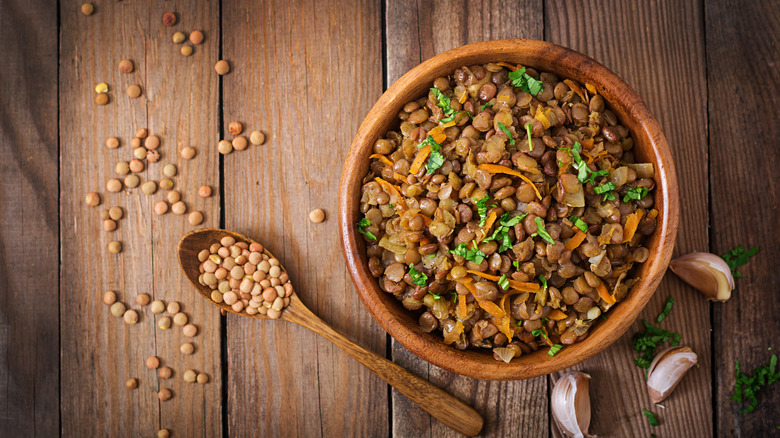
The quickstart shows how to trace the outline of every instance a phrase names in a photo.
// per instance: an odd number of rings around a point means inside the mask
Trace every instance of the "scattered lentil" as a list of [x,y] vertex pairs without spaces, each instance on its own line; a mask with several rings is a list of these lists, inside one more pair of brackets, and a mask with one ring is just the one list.
[[143,159],[145,158],[147,153],[147,149],[144,147],[140,146],[133,149],[133,154],[136,159]]
[[107,93],[100,93],[96,95],[95,99],[95,103],[98,105],[105,105],[109,102],[109,98]]
[[107,93],[109,89],[108,83],[102,82],[98,84],[97,84],[95,88],[96,93]]
[[235,150],[242,151],[246,149],[248,145],[248,143],[246,137],[242,136],[236,136],[232,141],[232,145]]
[[166,366],[165,366],[158,368],[158,374],[161,379],[169,379],[171,378],[173,373],[171,368]]
[[122,246],[121,242],[117,241],[113,241],[108,243],[107,248],[109,252],[109,253],[116,254],[120,253],[122,250]]
[[181,353],[186,355],[190,355],[194,353],[194,346],[192,343],[186,342],[180,346],[180,351]]
[[204,34],[200,31],[199,30],[195,30],[190,33],[189,38],[190,42],[193,44],[197,45],[203,42],[204,38]]
[[154,194],[157,190],[157,184],[153,181],[147,181],[142,184],[141,189],[144,194],[150,195]]
[[190,369],[189,369],[184,372],[183,376],[183,380],[188,383],[193,383],[195,382],[197,378],[197,374],[194,370]]
[[126,93],[128,97],[133,98],[138,98],[141,94],[142,91],[139,85],[135,84],[131,84],[126,90]]
[[165,178],[160,181],[159,186],[162,189],[167,191],[173,189],[174,185],[174,183],[171,179],[167,178]]
[[197,376],[197,382],[200,384],[205,384],[209,382],[209,376],[203,373],[199,373]]
[[159,329],[165,330],[169,329],[171,325],[171,318],[166,316],[164,316],[159,319],[157,324]]
[[133,72],[134,68],[134,64],[132,60],[128,59],[124,59],[119,62],[119,69],[121,73],[129,73]]
[[110,307],[110,312],[113,316],[117,317],[121,317],[124,315],[126,308],[123,302],[114,302]]
[[131,174],[126,176],[124,180],[125,184],[128,188],[137,188],[140,183],[140,179],[137,175]]
[[81,11],[83,15],[88,16],[93,14],[94,10],[94,5],[91,3],[83,3],[81,7]]
[[110,306],[116,302],[116,294],[114,291],[108,290],[103,295],[103,303]]
[[94,207],[99,205],[101,201],[100,196],[98,193],[94,192],[90,192],[86,194],[85,200],[87,205],[91,207]]
[[131,309],[126,311],[123,316],[123,319],[126,324],[131,325],[136,324],[138,321],[138,313],[134,310]]
[[309,213],[309,218],[311,222],[316,223],[320,223],[324,221],[325,217],[325,213],[321,208],[320,210],[319,208],[314,210]]
[[212,189],[208,186],[201,186],[198,191],[199,196],[203,198],[207,198],[211,196],[212,192]]
[[218,150],[220,154],[226,155],[231,153],[233,149],[233,145],[229,141],[225,140],[221,140],[218,144]]
[[158,393],[158,399],[161,401],[166,401],[172,398],[172,394],[170,390],[166,388],[162,388]]
[[167,213],[168,209],[168,204],[164,201],[158,201],[154,206],[154,210],[155,214],[160,215]]
[[[173,213],[178,215],[182,215],[186,213],[186,205],[183,201],[179,201],[172,204],[171,209]],[[168,192],[171,193],[173,192]]]
[[160,138],[155,135],[151,135],[146,138],[144,142],[144,146],[148,149],[153,150],[157,149],[160,145]]
[[202,213],[198,211],[192,211],[188,216],[188,221],[191,225],[196,226],[202,224],[204,218]]
[[173,323],[178,326],[184,326],[188,323],[188,318],[186,314],[182,312],[179,312],[174,315],[173,319]]
[[180,153],[182,157],[183,158],[187,160],[193,159],[197,151],[192,147],[188,146],[183,148],[182,149]]
[[177,173],[177,168],[175,164],[168,164],[164,166],[163,171],[164,175],[171,177],[175,176]]
[[111,149],[115,149],[119,147],[120,143],[117,137],[110,137],[106,140],[105,144],[107,148]]
[[176,14],[172,12],[167,12],[163,14],[162,21],[165,26],[172,26],[176,24],[177,20]]
[[197,335],[198,331],[197,327],[192,324],[188,324],[183,327],[182,332],[186,337],[194,337]]
[[151,303],[150,308],[151,312],[154,314],[158,314],[162,313],[165,309],[165,304],[160,300],[156,300]]
[[127,389],[135,389],[138,387],[138,383],[137,379],[133,378],[129,378],[131,379],[126,380],[125,384]]
[[265,141],[265,135],[263,132],[259,131],[255,130],[257,131],[253,131],[250,135],[250,142],[254,145],[262,145]]
[[175,44],[179,44],[184,42],[186,38],[186,35],[182,32],[181,31],[177,31],[172,35],[172,39]]
[[146,154],[146,158],[148,162],[154,163],[158,162],[161,157],[160,153],[156,150],[148,150]]
[[170,436],[170,432],[166,429],[160,429],[157,433],[157,438],[169,438]]
[[107,209],[103,209],[100,213],[100,219],[103,220],[110,219],[108,214],[108,210]]
[[224,60],[219,60],[215,65],[215,71],[220,75],[224,75],[230,72],[230,66],[228,62]]
[[174,315],[180,312],[181,307],[179,303],[175,301],[173,301],[167,304],[167,312],[172,315]]
[[140,129],[137,129],[135,137],[142,139],[146,138],[148,136],[148,132],[147,129],[143,128],[138,128]]
[[182,55],[186,57],[190,56],[193,52],[193,47],[188,45],[186,45],[181,47],[180,52]]
[[135,149],[141,146],[141,139],[137,137],[135,137],[131,140],[130,144],[131,148]]
[[112,178],[107,181],[106,186],[107,191],[112,192],[110,193],[115,193],[119,192],[122,188],[122,182],[116,178]]
[[117,224],[114,220],[110,219],[107,219],[103,220],[103,225],[104,231],[109,232],[116,230],[117,226]]
[[243,127],[241,123],[237,122],[233,121],[235,122],[230,122],[228,126],[228,132],[232,135],[238,135],[242,133]]
[[141,306],[145,306],[149,304],[151,300],[150,296],[145,293],[141,293],[136,296],[135,301],[137,305]]
[[118,220],[122,219],[123,215],[123,210],[121,207],[117,206],[113,206],[108,210],[109,214],[109,217],[114,220]]
[[173,204],[180,201],[181,197],[181,194],[177,191],[176,190],[172,190],[167,194],[167,198],[169,203]]
[[129,163],[124,161],[121,161],[116,163],[115,168],[115,172],[119,175],[124,176],[128,174],[130,172]]

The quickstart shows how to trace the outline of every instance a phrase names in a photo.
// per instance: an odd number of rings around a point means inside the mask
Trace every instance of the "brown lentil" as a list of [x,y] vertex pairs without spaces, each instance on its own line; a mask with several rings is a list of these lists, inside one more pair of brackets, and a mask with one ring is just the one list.
[[230,66],[228,62],[224,60],[219,60],[215,65],[215,71],[220,75],[224,75],[230,72]]
[[155,356],[151,356],[146,359],[145,364],[148,369],[153,370],[158,368],[160,364],[160,363],[159,359]]
[[136,84],[131,84],[133,85],[128,86],[126,90],[126,93],[128,97],[133,98],[138,98],[141,94],[142,91],[140,86]]
[[157,149],[160,145],[160,138],[155,135],[151,135],[146,138],[144,142],[144,146],[148,149],[153,150]]
[[160,300],[156,300],[151,303],[150,308],[151,312],[154,314],[158,314],[162,313],[165,309],[165,304]]
[[119,71],[126,74],[134,71],[134,64],[132,60],[128,59],[124,59],[119,62]]
[[145,293],[141,293],[136,296],[135,301],[137,305],[141,306],[145,306],[149,304],[151,300],[150,296]]
[[147,153],[147,149],[142,146],[140,146],[133,149],[133,154],[135,158],[140,160],[145,158]]
[[120,253],[122,250],[122,246],[121,242],[117,241],[113,241],[108,243],[107,248],[109,252],[109,253],[116,254]]
[[100,218],[101,220],[105,220],[110,219],[107,208],[100,211]]
[[135,158],[130,161],[129,166],[129,170],[134,173],[138,173],[142,172],[145,168],[144,162],[137,158]]
[[193,47],[188,45],[185,45],[181,47],[180,52],[183,56],[187,57],[192,55],[193,51]]
[[174,190],[171,190],[167,195],[167,199],[170,204],[175,204],[175,203],[180,201],[181,197],[181,195],[178,191]]
[[146,153],[146,158],[148,162],[154,163],[158,162],[161,157],[161,154],[156,150],[148,150]]
[[125,177],[124,181],[125,185],[129,188],[137,188],[140,183],[140,179],[137,175],[131,174]]
[[114,137],[110,137],[105,141],[105,146],[109,149],[115,149],[119,147],[120,143],[118,138]]
[[96,95],[95,99],[95,103],[98,105],[105,105],[109,102],[109,98],[107,93],[100,93]]
[[162,189],[167,191],[172,190],[174,186],[174,181],[169,178],[165,178],[160,181],[159,186]]
[[112,193],[116,193],[122,190],[122,182],[116,178],[112,178],[107,181],[106,186],[107,191]]
[[167,308],[167,312],[172,315],[175,315],[180,312],[181,307],[180,305],[177,301],[173,301],[168,303]]
[[153,181],[146,181],[141,185],[141,189],[144,194],[150,195],[154,194],[157,190],[157,184]]
[[212,189],[208,186],[201,186],[198,191],[199,196],[202,198],[206,198],[210,197],[212,193]]
[[108,210],[109,216],[110,218],[114,220],[118,220],[122,219],[123,215],[123,210],[121,207],[117,206],[113,206]]
[[83,15],[88,16],[93,14],[94,10],[94,5],[91,3],[83,3],[81,7],[81,11]]
[[259,131],[255,130],[257,131],[253,131],[250,135],[250,142],[254,145],[262,145],[265,141],[265,135],[263,132]]
[[123,176],[127,175],[130,172],[129,163],[124,161],[121,161],[116,163],[115,167],[115,171],[118,175]]
[[157,433],[157,438],[169,438],[170,436],[170,432],[166,429],[160,429]]
[[[182,215],[186,213],[186,208],[187,210],[185,203],[181,201],[179,201],[172,204],[171,209],[172,212],[177,215]],[[173,192],[168,192],[171,193]]]
[[131,309],[126,311],[123,316],[123,319],[126,324],[131,325],[136,324],[138,321],[138,313],[134,310]]
[[94,207],[99,205],[101,201],[100,196],[98,193],[94,192],[90,192],[86,194],[85,200],[86,204],[91,207]]
[[115,303],[117,298],[115,292],[110,290],[107,290],[103,295],[103,303],[110,306],[111,305]]
[[133,147],[133,151],[136,148],[140,147],[142,143],[140,138],[136,137],[135,137],[131,140],[130,145],[132,149]]
[[226,155],[231,153],[233,149],[233,145],[229,141],[225,140],[221,140],[218,144],[218,150],[220,154]]
[[143,128],[138,128],[135,135],[136,138],[143,139],[147,137],[148,136],[148,132],[147,129]]
[[173,319],[173,323],[178,326],[183,326],[187,324],[188,320],[188,318],[186,314],[182,312],[179,312],[174,315]]
[[167,366],[163,366],[158,369],[158,374],[161,379],[170,379],[172,376],[173,372],[171,368]]
[[168,210],[168,206],[167,202],[163,201],[157,201],[154,206],[154,210],[155,214],[160,215],[165,214]]
[[182,149],[180,153],[180,154],[184,159],[189,160],[195,157],[196,151],[193,147],[188,146],[183,148]]
[[177,17],[175,13],[171,12],[165,12],[162,17],[162,21],[165,26],[170,26],[168,27],[175,25],[177,21]]
[[312,210],[309,214],[309,218],[311,222],[316,223],[320,223],[324,221],[325,217],[325,212],[321,209],[314,209],[316,210]]
[[232,141],[232,145],[235,150],[242,151],[246,149],[248,145],[248,142],[245,136],[236,136]]
[[189,369],[184,372],[183,376],[183,380],[188,383],[193,383],[195,382],[197,378],[197,373],[193,370]]
[[124,315],[126,308],[123,302],[114,302],[110,307],[110,312],[113,316],[117,317],[121,317]]
[[110,219],[107,219],[103,220],[103,225],[104,231],[109,232],[116,230],[117,226],[117,224],[114,220]]
[[235,122],[230,122],[228,126],[228,132],[232,135],[240,135],[243,130],[243,125],[239,122],[233,121]]
[[164,388],[159,390],[158,395],[158,399],[161,401],[166,401],[172,398],[172,394],[170,390],[166,388]]
[[209,382],[209,376],[203,373],[199,373],[197,376],[197,382],[200,384],[205,384]]
[[172,40],[175,44],[179,44],[184,42],[186,38],[186,36],[183,32],[179,31],[176,32],[172,34]]
[[172,164],[168,164],[164,166],[163,171],[164,175],[171,177],[175,176],[177,173],[177,169],[176,165]]
[[194,353],[194,346],[192,343],[186,342],[180,346],[180,351],[181,353],[186,355],[190,355]]
[[197,45],[202,43],[204,39],[204,35],[201,31],[197,30],[190,32],[190,34],[189,39],[191,43]]
[[183,327],[182,332],[186,337],[194,337],[197,335],[198,331],[197,327],[192,324],[188,324]]
[[203,223],[204,218],[202,213],[198,211],[192,211],[188,216],[188,221],[191,225],[195,226],[199,225]]
[[137,379],[133,378],[129,378],[131,379],[126,380],[125,384],[127,389],[131,389],[129,390],[135,389],[138,387],[138,383]]
[[164,316],[159,319],[157,324],[159,329],[165,330],[169,329],[171,326],[171,318],[166,316]]

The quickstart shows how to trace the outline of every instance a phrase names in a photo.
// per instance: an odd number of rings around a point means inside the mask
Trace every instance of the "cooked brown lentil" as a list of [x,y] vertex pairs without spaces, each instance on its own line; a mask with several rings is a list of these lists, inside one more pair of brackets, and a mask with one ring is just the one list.
[[510,75],[522,76],[506,63],[461,67],[447,77],[437,78],[428,94],[406,104],[400,113],[398,129],[387,133],[374,144],[369,171],[363,181],[361,205],[363,219],[358,225],[367,244],[368,267],[382,290],[393,294],[408,310],[418,312],[421,330],[441,332],[445,342],[459,349],[508,347],[520,355],[547,345],[570,344],[586,338],[597,317],[623,299],[637,279],[629,274],[640,260],[632,255],[646,250],[641,244],[655,231],[657,211],[653,209],[653,164],[635,162],[631,133],[619,121],[602,96],[573,81],[530,68],[524,69],[526,81],[542,85],[539,90],[516,88]]

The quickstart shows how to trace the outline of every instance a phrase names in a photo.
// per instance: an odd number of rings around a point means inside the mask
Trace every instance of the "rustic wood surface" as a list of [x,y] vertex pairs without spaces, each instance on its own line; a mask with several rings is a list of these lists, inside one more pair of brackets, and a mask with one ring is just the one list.
[[[388,337],[358,301],[340,253],[335,216],[337,184],[343,160],[355,130],[384,87],[424,59],[461,44],[510,36],[542,39],[580,50],[614,70],[636,89],[659,120],[676,159],[682,209],[676,254],[706,250],[720,254],[738,245],[761,247],[745,268],[730,302],[709,304],[670,273],[642,316],[653,319],[669,294],[677,303],[662,327],[676,331],[699,355],[699,362],[661,409],[651,404],[629,346],[633,328],[618,343],[577,367],[592,374],[593,432],[601,436],[766,436],[774,433],[780,413],[780,385],[761,392],[755,413],[738,414],[740,406],[728,399],[734,392],[734,360],[739,360],[745,372],[768,362],[780,325],[778,317],[777,227],[780,223],[777,167],[780,7],[772,0],[600,1],[348,1],[96,2],[93,16],[80,13],[81,2],[61,1],[58,10],[45,2],[0,1],[0,44],[6,57],[0,68],[0,436],[152,436],[162,426],[178,436],[453,436],[449,430],[328,341],[294,324],[222,316],[193,290],[176,265],[176,242],[191,227],[184,216],[154,214],[152,207],[166,192],[146,196],[138,188],[111,194],[104,188],[117,162],[133,158],[129,143],[138,127],[162,138],[161,160],[140,174],[142,181],[162,179],[162,165],[175,162],[180,174],[173,178],[190,210],[204,212],[204,226],[224,226],[259,240],[283,261],[302,301],[320,318],[366,349],[385,356],[474,406],[486,419],[483,436],[560,436],[549,415],[547,394],[557,375],[518,382],[490,382],[461,377],[422,362]],[[142,291],[166,302],[176,300],[199,328],[194,356],[183,356],[177,348],[185,340],[178,326],[163,332],[155,326],[160,317],[134,303]],[[233,120],[266,133],[266,143],[221,158],[215,149]],[[100,296],[109,288],[142,317],[131,327],[110,315]],[[170,34],[200,29],[207,36],[190,57],[182,57]],[[98,213],[115,204],[125,210],[116,232],[104,233]],[[153,354],[175,370],[172,380],[161,380],[143,364]],[[184,384],[181,374],[191,367],[211,377],[208,385]],[[96,83],[109,83],[110,104],[94,105]],[[219,78],[212,67],[220,57],[231,62],[232,72]],[[328,218],[321,225],[308,222],[308,211],[323,207]],[[194,161],[182,161],[177,150],[190,144],[199,151]],[[100,207],[86,207],[83,196],[92,190],[102,194]],[[117,65],[124,57],[136,61],[133,74],[120,74]],[[178,25],[165,28],[160,20],[164,11],[177,12]],[[140,99],[128,99],[124,89],[135,82],[144,90]],[[655,411],[662,426],[650,428],[641,408]],[[112,239],[124,242],[122,254],[109,254],[105,248]],[[172,389],[175,398],[161,403],[155,394],[160,387]],[[200,185],[211,185],[215,195],[205,200],[195,194]],[[103,144],[110,135],[121,139],[121,147],[110,151]],[[140,387],[129,392],[123,382],[138,377]]]

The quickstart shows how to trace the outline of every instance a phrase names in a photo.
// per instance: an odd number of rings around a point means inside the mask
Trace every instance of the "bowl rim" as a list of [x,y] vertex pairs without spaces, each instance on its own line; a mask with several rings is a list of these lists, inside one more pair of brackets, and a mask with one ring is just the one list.
[[[343,252],[349,272],[361,300],[376,321],[395,339],[415,355],[432,364],[455,373],[475,378],[493,380],[518,380],[545,375],[577,364],[604,350],[622,336],[633,323],[653,295],[670,261],[675,242],[679,219],[679,199],[676,173],[672,156],[660,126],[640,97],[630,86],[608,68],[582,53],[548,42],[526,39],[503,39],[465,45],[439,54],[423,62],[406,73],[385,91],[368,113],[358,129],[345,161],[339,185],[338,202],[339,229]],[[518,63],[554,73],[560,77],[594,85],[634,138],[637,153],[644,162],[652,162],[655,166],[655,208],[659,210],[657,229],[649,241],[650,256],[638,272],[640,279],[619,304],[609,310],[609,320],[594,325],[587,338],[564,349],[551,358],[545,348],[522,356],[507,364],[494,360],[490,354],[473,350],[459,350],[443,343],[440,336],[422,332],[416,324],[409,324],[412,312],[403,309],[395,297],[380,290],[363,259],[365,246],[355,224],[359,216],[360,188],[368,166],[368,158],[374,141],[388,129],[403,104],[422,95],[436,76],[450,73],[460,66],[499,61]],[[399,306],[409,317],[398,311]]]

